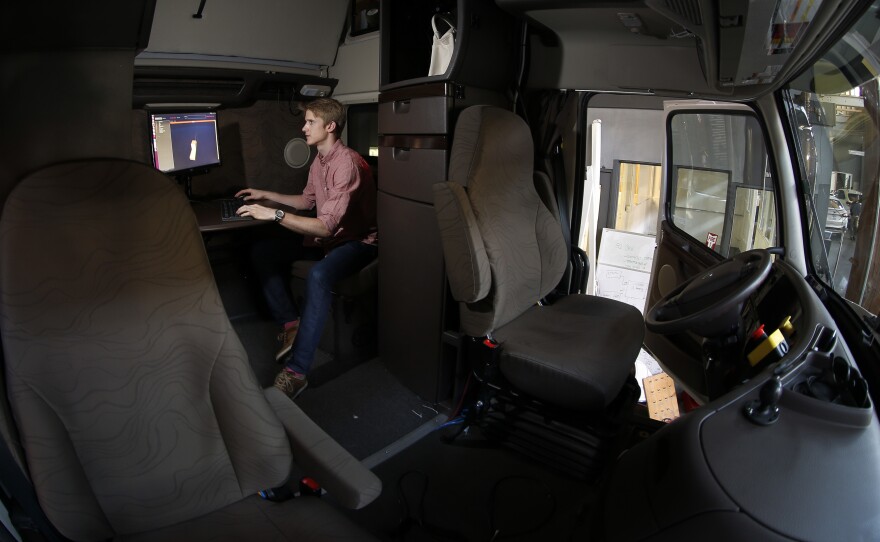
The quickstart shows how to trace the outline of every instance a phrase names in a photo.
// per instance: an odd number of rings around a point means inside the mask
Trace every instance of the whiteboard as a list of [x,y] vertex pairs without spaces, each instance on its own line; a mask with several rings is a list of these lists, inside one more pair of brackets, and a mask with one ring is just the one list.
[[600,263],[597,267],[597,290],[596,295],[603,297],[617,300],[631,305],[643,312],[647,297],[650,274],[625,268],[606,265]]
[[643,312],[647,297],[656,236],[604,228],[596,268],[597,295],[630,304]]
[[636,271],[650,273],[655,245],[655,236],[605,228],[602,234],[597,264],[605,264]]
[[[605,228],[603,231],[596,269],[596,295],[629,304],[644,313],[647,298],[655,244],[655,236]],[[659,365],[647,351],[642,348],[635,364],[636,376],[641,392],[639,402],[646,402],[645,387],[643,381],[646,377],[663,372]]]
[[[655,236],[605,228],[603,231],[596,269],[596,295],[616,300],[635,307],[644,314],[647,297],[655,245]],[[643,380],[647,377],[663,372],[656,360],[642,348],[635,364],[636,376],[641,392],[639,401],[643,403],[647,400]]]

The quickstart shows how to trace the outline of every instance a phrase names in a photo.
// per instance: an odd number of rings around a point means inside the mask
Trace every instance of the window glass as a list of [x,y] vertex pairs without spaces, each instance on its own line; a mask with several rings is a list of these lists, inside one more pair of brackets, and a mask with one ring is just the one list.
[[880,285],[872,284],[871,279],[880,276],[880,263],[876,259],[878,178],[880,167],[880,123],[878,119],[878,77],[880,65],[877,55],[880,32],[877,6],[872,6],[858,23],[813,66],[792,82],[783,93],[788,112],[790,128],[800,166],[800,176],[810,239],[810,255],[815,273],[841,295],[876,314],[880,308]]
[[659,203],[661,180],[661,168],[660,164],[638,163],[620,161],[618,167],[619,173],[615,220],[613,227],[619,230],[652,235],[656,233],[657,216],[659,211]]
[[672,161],[669,170],[669,182],[672,205],[670,219],[673,225],[725,258],[753,248],[763,248],[775,245],[777,239],[776,200],[762,133],[756,119],[750,115],[706,112],[682,112],[671,117],[670,126]]

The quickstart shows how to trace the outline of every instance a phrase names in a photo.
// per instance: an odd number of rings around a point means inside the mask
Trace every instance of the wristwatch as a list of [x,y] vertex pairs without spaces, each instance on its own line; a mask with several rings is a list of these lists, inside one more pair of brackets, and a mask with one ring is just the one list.
[[280,209],[279,209],[275,211],[275,216],[274,220],[277,224],[278,223],[282,221],[285,215],[284,211]]

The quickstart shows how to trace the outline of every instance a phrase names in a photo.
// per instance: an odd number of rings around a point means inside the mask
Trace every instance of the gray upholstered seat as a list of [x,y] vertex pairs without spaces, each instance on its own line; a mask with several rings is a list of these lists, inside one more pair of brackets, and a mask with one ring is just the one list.
[[587,295],[569,295],[549,305],[536,304],[554,289],[565,271],[571,250],[565,243],[553,200],[539,195],[551,193],[546,176],[533,173],[533,142],[526,122],[510,112],[496,107],[476,106],[464,110],[458,118],[451,152],[449,182],[434,185],[435,204],[452,295],[459,302],[462,333],[476,337],[491,335],[501,344],[499,370],[515,388],[545,402],[576,410],[601,410],[618,394],[630,373],[644,338],[644,325],[641,313],[631,305]]
[[7,395],[21,447],[13,446],[31,480],[42,509],[61,534],[74,540],[326,540],[371,538],[321,498],[299,498],[276,504],[260,499],[256,492],[286,483],[294,467],[316,479],[341,505],[356,508],[366,505],[382,491],[380,481],[317,426],[279,390],[260,388],[243,348],[223,309],[191,207],[175,183],[147,166],[123,160],[91,160],[47,167],[20,181],[8,198],[0,220],[0,308]]

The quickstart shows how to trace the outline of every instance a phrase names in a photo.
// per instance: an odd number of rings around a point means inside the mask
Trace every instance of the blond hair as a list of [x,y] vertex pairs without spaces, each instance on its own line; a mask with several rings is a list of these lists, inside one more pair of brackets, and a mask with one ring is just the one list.
[[325,125],[335,121],[337,129],[334,132],[338,137],[345,127],[346,119],[346,110],[345,106],[335,99],[329,98],[320,98],[300,106],[303,111],[310,111],[317,117],[323,120]]

